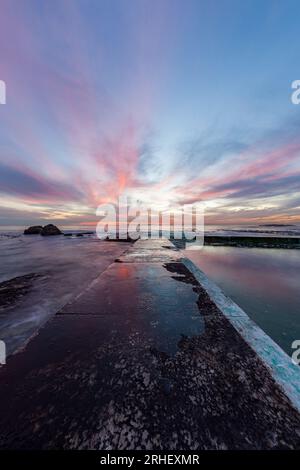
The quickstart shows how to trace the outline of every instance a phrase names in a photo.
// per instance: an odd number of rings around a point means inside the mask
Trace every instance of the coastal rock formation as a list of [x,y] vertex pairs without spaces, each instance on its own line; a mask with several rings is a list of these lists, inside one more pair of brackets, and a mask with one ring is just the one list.
[[56,226],[52,224],[48,224],[42,228],[41,234],[42,236],[46,236],[59,235],[63,233],[56,227]]
[[0,314],[6,308],[12,306],[28,293],[28,292],[32,286],[34,280],[40,276],[39,274],[31,273],[23,276],[19,276],[9,280],[0,283]]
[[31,235],[40,234],[43,228],[43,227],[39,225],[37,226],[31,226],[28,228],[24,230],[24,234],[27,235]]
[[40,225],[35,226],[31,226],[28,228],[24,230],[24,234],[27,235],[35,235],[39,234],[43,236],[58,235],[62,234],[62,232],[56,226],[52,224],[49,224],[45,226],[44,227]]

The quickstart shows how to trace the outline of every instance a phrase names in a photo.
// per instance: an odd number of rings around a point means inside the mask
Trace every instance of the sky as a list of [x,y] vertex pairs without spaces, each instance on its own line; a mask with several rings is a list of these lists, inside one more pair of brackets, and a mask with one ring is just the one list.
[[97,221],[96,210],[99,205],[116,201],[119,196],[127,195],[133,200],[139,199],[158,208],[202,202],[205,208],[205,224],[237,225],[273,223],[300,224],[300,107],[291,103],[292,81],[300,79],[299,60],[299,21],[300,5],[298,1],[255,0],[42,0],[0,0],[0,79],[6,83],[6,105],[0,104],[0,226],[20,226],[51,222],[63,226],[93,225]]

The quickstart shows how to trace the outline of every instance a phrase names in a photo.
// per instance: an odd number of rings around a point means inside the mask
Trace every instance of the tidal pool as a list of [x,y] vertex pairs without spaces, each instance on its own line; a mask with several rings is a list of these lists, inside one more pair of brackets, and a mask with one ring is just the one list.
[[300,250],[224,247],[205,246],[201,251],[186,251],[186,256],[192,260],[206,275],[218,284],[226,294],[230,297],[275,341],[290,355],[293,351],[291,345],[294,340],[300,340]]

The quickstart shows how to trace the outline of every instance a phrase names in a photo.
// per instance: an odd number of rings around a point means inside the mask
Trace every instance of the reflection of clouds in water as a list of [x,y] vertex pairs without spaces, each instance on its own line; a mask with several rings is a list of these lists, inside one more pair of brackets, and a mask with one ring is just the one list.
[[223,289],[225,293],[243,308],[249,315],[268,334],[289,354],[291,353],[290,347],[291,343],[296,337],[300,337],[300,295],[299,291],[300,279],[300,250],[265,249],[226,247],[216,247],[206,246],[202,251],[189,252],[185,254]]

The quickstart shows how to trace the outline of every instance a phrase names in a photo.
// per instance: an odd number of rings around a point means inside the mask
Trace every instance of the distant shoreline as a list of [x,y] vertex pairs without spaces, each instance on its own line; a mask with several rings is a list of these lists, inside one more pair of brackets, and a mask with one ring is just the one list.
[[296,225],[292,224],[260,224],[259,227],[296,227]]

